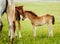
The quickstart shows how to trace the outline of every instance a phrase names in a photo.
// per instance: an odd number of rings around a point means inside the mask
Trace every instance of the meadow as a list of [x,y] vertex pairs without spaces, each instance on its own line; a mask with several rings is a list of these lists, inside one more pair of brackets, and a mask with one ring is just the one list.
[[[15,3],[16,6],[23,5],[24,6],[24,10],[28,10],[32,11],[38,15],[43,15],[47,13],[53,15],[54,15],[55,19],[55,24],[53,25],[52,26],[53,31],[54,35],[53,37],[48,37],[48,29],[47,25],[39,26],[38,25],[36,32],[37,30],[37,34],[36,38],[34,38],[33,33],[33,28],[29,19],[27,19],[23,21],[21,19],[20,23],[21,21],[21,28],[22,38],[19,39],[17,36],[14,40],[14,44],[60,44],[60,2],[33,2],[35,3],[31,2],[27,2],[25,3]],[[10,41],[8,35],[8,26],[7,17],[6,13],[2,16],[3,26],[4,26],[2,32],[2,36],[0,36],[0,44],[10,44]],[[18,33],[18,27],[16,28],[17,30]],[[17,23],[16,21],[16,25],[17,27]]]

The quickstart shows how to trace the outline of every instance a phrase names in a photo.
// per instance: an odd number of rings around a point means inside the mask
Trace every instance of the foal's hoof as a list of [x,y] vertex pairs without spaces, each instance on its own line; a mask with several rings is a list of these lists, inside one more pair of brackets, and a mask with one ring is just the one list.
[[36,38],[36,36],[33,37]]
[[48,37],[52,37],[54,36],[50,36]]
[[10,36],[9,37],[10,39]]
[[22,38],[21,34],[20,36],[19,34],[19,38]]

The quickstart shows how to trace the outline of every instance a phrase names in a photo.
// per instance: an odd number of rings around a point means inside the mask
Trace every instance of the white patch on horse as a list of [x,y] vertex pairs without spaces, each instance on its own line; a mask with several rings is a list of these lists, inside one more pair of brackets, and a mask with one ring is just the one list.
[[19,38],[23,37],[21,36],[21,32],[19,32]]
[[8,0],[10,6],[11,4],[12,6],[11,0]]
[[6,0],[0,0],[0,15],[1,17],[2,13],[4,10],[6,6]]

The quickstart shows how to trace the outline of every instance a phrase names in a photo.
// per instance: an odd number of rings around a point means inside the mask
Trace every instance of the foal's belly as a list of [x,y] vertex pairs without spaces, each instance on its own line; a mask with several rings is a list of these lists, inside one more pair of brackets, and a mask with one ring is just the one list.
[[35,21],[34,24],[38,26],[44,25],[46,22],[47,21],[43,20],[41,21]]

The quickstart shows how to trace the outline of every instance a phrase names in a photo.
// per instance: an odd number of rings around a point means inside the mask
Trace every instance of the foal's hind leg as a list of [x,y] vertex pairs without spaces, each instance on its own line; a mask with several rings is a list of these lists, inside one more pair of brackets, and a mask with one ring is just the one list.
[[49,29],[49,37],[53,37],[53,32],[52,28],[50,24],[47,24]]
[[19,34],[19,38],[23,37],[21,35],[21,34],[20,30],[21,32],[20,20],[16,22],[18,22],[18,24]]

